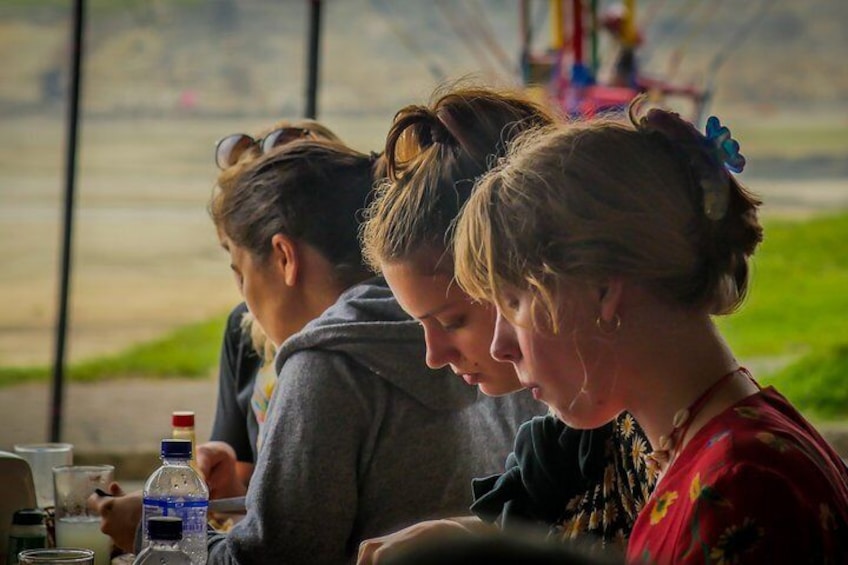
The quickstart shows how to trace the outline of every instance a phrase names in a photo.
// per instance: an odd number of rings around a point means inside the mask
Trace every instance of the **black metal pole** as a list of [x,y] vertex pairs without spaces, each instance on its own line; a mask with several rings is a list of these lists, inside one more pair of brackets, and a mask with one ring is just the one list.
[[307,62],[307,80],[305,117],[311,119],[317,119],[317,107],[318,81],[320,57],[321,13],[322,4],[321,0],[309,0],[309,28]]
[[525,86],[530,84],[530,52],[532,41],[532,26],[530,12],[530,0],[521,0],[519,7],[521,47],[520,56],[520,69],[522,82]]
[[65,192],[63,216],[63,226],[59,300],[52,388],[52,406],[50,416],[50,441],[57,442],[61,440],[66,335],[68,320],[69,284],[70,280],[73,218],[76,169],[80,88],[82,68],[83,32],[85,13],[85,0],[74,0],[72,16],[73,33],[71,40],[71,76],[68,107],[65,179]]

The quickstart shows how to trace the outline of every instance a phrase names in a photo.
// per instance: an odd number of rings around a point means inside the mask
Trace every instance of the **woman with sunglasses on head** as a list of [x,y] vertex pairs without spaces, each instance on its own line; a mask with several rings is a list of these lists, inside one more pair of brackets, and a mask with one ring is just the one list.
[[[252,475],[260,445],[260,430],[265,420],[268,404],[277,379],[273,364],[275,348],[243,301],[230,312],[225,328],[219,363],[219,390],[215,415],[209,441],[198,445],[196,466],[208,484],[211,499],[237,496],[244,492]],[[256,137],[241,133],[231,134],[218,141],[215,148],[215,162],[221,171],[218,177],[218,185],[227,184],[252,162],[283,145],[300,140],[322,139],[341,143],[340,138],[327,127],[313,120],[283,121],[276,123]],[[135,539],[135,526],[141,519],[142,491],[125,493],[118,482],[109,486],[109,497],[92,496],[91,504],[99,509],[103,519],[101,529],[113,538],[116,546],[131,553]]]
[[[199,445],[197,450],[198,468],[204,476],[210,489],[210,498],[224,498],[231,495],[233,473],[245,487],[252,474],[259,448],[260,429],[264,423],[268,405],[276,380],[276,374],[273,367],[274,346],[243,302],[233,309],[228,317],[220,356],[218,401],[209,442]],[[321,139],[342,142],[337,135],[321,123],[311,120],[279,121],[256,137],[241,133],[231,134],[217,141],[214,159],[220,170],[219,183],[226,182],[246,166],[268,152],[287,143],[307,139]]]
[[[554,117],[519,94],[489,89],[456,87],[452,90],[437,92],[433,104],[404,107],[397,115],[386,140],[388,181],[380,186],[366,214],[367,220],[363,228],[364,251],[371,266],[382,273],[402,307],[423,325],[427,347],[427,364],[433,368],[448,366],[470,385],[476,385],[485,395],[500,396],[523,389],[512,366],[492,359],[489,350],[495,324],[495,309],[472,299],[455,284],[451,248],[452,227],[475,182],[504,151],[507,143],[524,131],[554,122]],[[590,535],[623,549],[637,514],[653,486],[653,475],[641,459],[632,457],[634,450],[644,451],[646,439],[630,415],[624,414],[616,421],[592,431],[573,430],[553,416],[536,418],[521,427],[505,473],[475,482],[476,501],[471,510],[484,521],[475,518],[419,524],[391,536],[362,544],[359,563],[377,562],[421,536],[439,530],[478,527],[498,519],[503,527],[533,523],[550,530],[552,536],[565,540]]]
[[[470,502],[469,480],[482,471],[496,469],[521,421],[538,412],[538,404],[516,400],[496,402],[479,396],[448,373],[425,368],[422,329],[400,309],[383,280],[371,274],[362,261],[357,234],[360,210],[366,205],[380,163],[341,144],[316,139],[289,143],[255,160],[219,185],[209,209],[249,310],[277,348],[275,363],[278,378],[271,400],[256,468],[246,494],[247,515],[226,535],[209,539],[209,563],[253,562],[344,563],[354,557],[360,538],[383,534],[420,519],[454,514]],[[231,494],[239,494],[239,484],[233,481]]]
[[661,476],[657,487],[637,519],[627,550],[628,563],[848,563],[848,478],[843,461],[810,424],[773,387],[762,388],[738,362],[711,317],[731,313],[741,304],[749,283],[749,261],[763,235],[757,216],[758,201],[729,172],[740,172],[745,163],[727,129],[711,117],[705,137],[675,114],[654,109],[639,118],[639,101],[631,109],[631,125],[603,120],[534,132],[517,143],[503,162],[481,179],[458,223],[454,249],[458,281],[470,295],[496,304],[497,320],[492,350],[496,358],[513,363],[522,382],[566,422],[585,429],[605,424],[627,409],[647,432]]

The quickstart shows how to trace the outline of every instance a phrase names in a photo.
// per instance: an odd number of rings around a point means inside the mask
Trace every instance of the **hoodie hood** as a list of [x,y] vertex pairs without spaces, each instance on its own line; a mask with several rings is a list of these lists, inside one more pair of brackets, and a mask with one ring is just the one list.
[[382,277],[376,277],[351,287],[341,294],[338,300],[322,314],[284,342],[277,352],[275,360],[276,372],[280,375],[286,360],[299,351],[310,350],[343,353],[355,363],[367,369],[396,388],[400,389],[432,410],[456,410],[474,403],[478,397],[477,387],[468,386],[448,369],[430,370],[425,362],[426,349],[422,327],[401,309]]

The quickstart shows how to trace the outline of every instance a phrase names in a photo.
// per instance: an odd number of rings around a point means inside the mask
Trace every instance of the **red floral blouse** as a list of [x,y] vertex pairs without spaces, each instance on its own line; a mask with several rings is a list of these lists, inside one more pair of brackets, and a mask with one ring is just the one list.
[[844,462],[810,424],[774,388],[768,387],[736,404],[713,419],[697,432],[662,478],[634,525],[627,551],[628,563],[670,564],[811,563],[848,564],[848,471]]

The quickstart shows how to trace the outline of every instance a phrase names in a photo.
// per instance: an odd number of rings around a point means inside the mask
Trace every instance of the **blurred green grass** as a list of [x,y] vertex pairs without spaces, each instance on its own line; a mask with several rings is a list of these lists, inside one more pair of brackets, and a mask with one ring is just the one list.
[[[754,258],[749,298],[737,314],[717,319],[717,323],[740,359],[776,359],[778,369],[756,375],[765,383],[773,384],[804,412],[825,419],[848,419],[848,284],[848,255],[845,243],[848,239],[848,213],[805,220],[770,220],[766,222],[764,243]],[[83,361],[68,368],[69,379],[76,381],[90,381],[131,376],[158,378],[208,376],[216,370],[226,315],[184,326],[156,340],[131,347],[117,354]],[[0,367],[0,386],[31,380],[45,380],[50,374],[49,367]],[[784,368],[787,358],[793,362]]]
[[848,420],[848,276],[848,215],[843,214],[802,221],[771,221],[766,223],[764,243],[754,258],[752,283],[748,299],[740,311],[729,317],[718,320],[718,325],[740,358],[774,357],[794,359],[788,366],[758,376],[763,384],[772,384],[804,413],[820,420]]
[[[70,365],[67,369],[68,379],[75,381],[92,381],[137,376],[152,378],[185,377],[208,377],[217,367],[226,319],[224,315],[213,319],[180,327],[158,339],[132,346],[116,354],[93,358]],[[52,372],[52,367],[0,367],[0,386],[47,379]]]
[[848,416],[848,343],[843,343],[807,355],[775,374],[760,380],[763,384],[772,385],[808,416],[820,420],[845,420]]
[[753,259],[751,285],[748,298],[739,312],[716,321],[739,357],[795,355],[848,342],[848,252],[848,214],[831,216],[824,216],[804,221],[774,220],[765,222],[765,240]]

